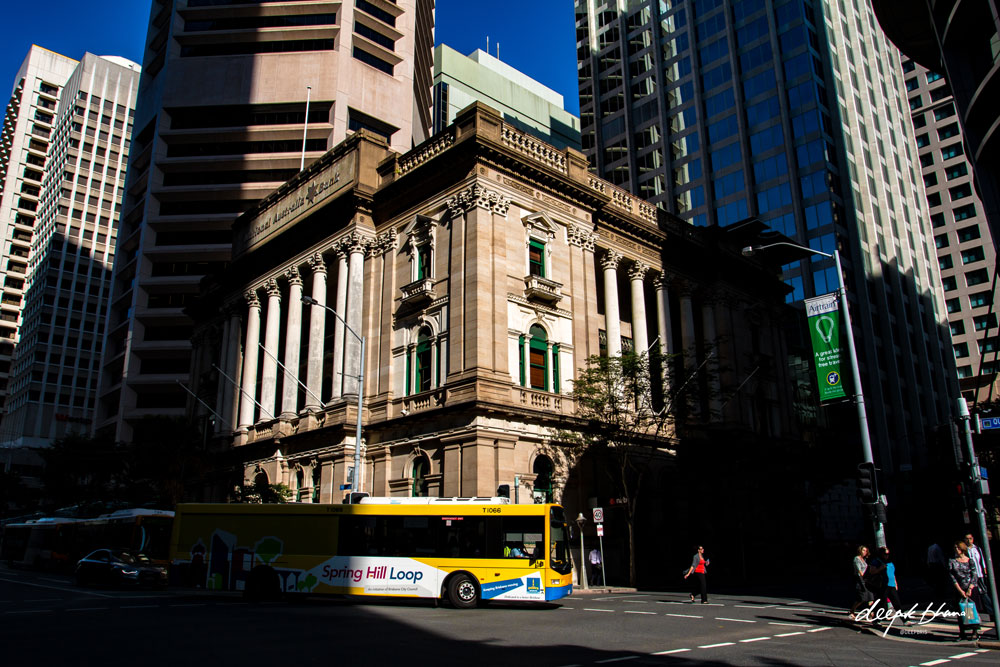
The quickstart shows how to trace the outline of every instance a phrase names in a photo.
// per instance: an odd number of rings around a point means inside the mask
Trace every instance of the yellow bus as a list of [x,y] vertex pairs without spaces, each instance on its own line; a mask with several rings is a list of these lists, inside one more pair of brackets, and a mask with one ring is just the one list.
[[334,594],[442,598],[463,609],[491,600],[552,601],[572,593],[572,567],[569,548],[570,534],[562,507],[552,504],[516,505],[502,498],[366,498],[354,505],[292,504],[178,504],[170,547],[173,581],[210,590],[241,590],[249,597],[271,597],[286,593]]

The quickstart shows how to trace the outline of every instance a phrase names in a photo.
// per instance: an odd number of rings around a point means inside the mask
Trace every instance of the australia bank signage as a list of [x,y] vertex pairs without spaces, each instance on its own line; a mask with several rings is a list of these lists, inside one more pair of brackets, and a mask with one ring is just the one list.
[[234,243],[234,257],[250,251],[292,226],[311,212],[320,204],[329,200],[352,183],[355,169],[356,153],[350,152],[335,162],[327,166],[294,189],[279,198],[257,216],[244,223],[238,231]]

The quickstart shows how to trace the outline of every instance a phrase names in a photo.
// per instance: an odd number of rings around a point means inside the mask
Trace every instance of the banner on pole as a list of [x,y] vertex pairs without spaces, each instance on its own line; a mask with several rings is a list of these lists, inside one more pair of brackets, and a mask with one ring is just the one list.
[[840,335],[840,317],[838,296],[835,292],[810,299],[805,300],[809,330],[813,350],[819,390],[819,398],[821,402],[845,398],[846,393],[842,385]]

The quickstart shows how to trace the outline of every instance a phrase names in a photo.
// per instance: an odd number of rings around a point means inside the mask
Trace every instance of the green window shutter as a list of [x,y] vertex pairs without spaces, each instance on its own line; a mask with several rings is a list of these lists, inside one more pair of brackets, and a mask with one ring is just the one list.
[[552,353],[552,366],[553,364],[552,372],[553,392],[559,394],[560,390],[559,363],[559,344],[553,344]]
[[525,386],[524,351],[525,339],[524,335],[520,335],[519,338],[518,350],[519,372],[519,382],[520,386]]
[[405,386],[404,395],[409,396],[411,393],[411,355],[408,351],[405,355]]
[[532,238],[529,242],[529,274],[545,278],[544,256],[545,248],[545,244]]

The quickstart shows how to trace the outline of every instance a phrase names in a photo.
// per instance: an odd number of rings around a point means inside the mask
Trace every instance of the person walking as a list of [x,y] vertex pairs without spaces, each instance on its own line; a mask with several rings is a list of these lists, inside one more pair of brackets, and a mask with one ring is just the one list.
[[683,576],[687,580],[693,573],[695,577],[692,591],[690,595],[691,602],[695,603],[695,595],[700,592],[701,600],[702,604],[708,604],[706,572],[710,561],[704,557],[704,547],[699,545],[696,550],[689,568]]
[[880,558],[885,565],[885,572],[886,584],[884,596],[892,606],[895,613],[903,613],[903,608],[899,596],[894,562],[888,547],[880,547],[879,552]]
[[595,586],[604,586],[603,575],[603,571],[600,552],[595,546],[589,554],[589,559],[591,571],[591,580]]
[[947,559],[939,542],[934,542],[927,549],[927,583],[932,587],[935,602],[945,602],[951,598],[950,592],[951,586],[947,566]]
[[[956,610],[962,612],[960,603],[972,601],[977,585],[977,579],[975,567],[968,555],[968,546],[963,542],[956,542],[954,546],[955,556],[949,560],[948,569],[950,578],[955,592],[953,596]],[[970,633],[973,640],[979,637],[979,626],[967,624],[964,619],[964,615],[960,614],[958,618],[960,641],[969,638]]]
[[867,608],[872,602],[874,598],[867,587],[865,578],[868,568],[867,558],[869,554],[868,548],[862,545],[857,548],[856,555],[853,560],[853,568],[852,568],[855,584],[855,600],[849,611],[849,619],[853,621],[859,608],[863,607]]
[[981,612],[986,611],[992,618],[994,615],[989,586],[991,585],[988,580],[984,557],[980,549],[975,543],[974,537],[971,533],[965,534],[965,543],[968,549],[968,555],[974,565],[978,581],[976,592],[977,602]]

